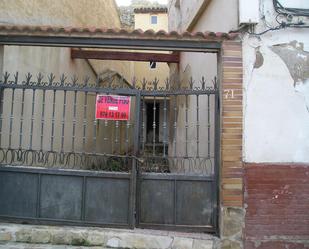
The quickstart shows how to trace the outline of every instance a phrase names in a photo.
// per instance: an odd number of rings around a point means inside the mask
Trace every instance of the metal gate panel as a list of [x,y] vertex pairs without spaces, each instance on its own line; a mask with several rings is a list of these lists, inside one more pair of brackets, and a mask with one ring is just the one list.
[[174,230],[183,229],[193,231],[203,230],[204,231],[214,231],[214,221],[216,213],[216,203],[213,197],[213,180],[209,177],[205,177],[191,176],[191,177],[172,174],[164,174],[144,173],[138,176],[138,208],[139,216],[138,223],[139,227],[146,228],[175,229]]
[[88,224],[105,226],[126,227],[132,227],[132,222],[130,210],[132,209],[130,201],[131,191],[132,187],[131,174],[127,173],[116,173],[66,170],[58,169],[45,169],[21,167],[12,167],[6,166],[0,168],[0,218],[4,220],[12,220],[28,222],[73,224],[84,225]]
[[217,83],[216,79],[209,85],[203,77],[199,83],[192,80],[186,85],[180,87],[180,82],[167,82],[159,87],[158,82],[151,88],[143,88],[141,106],[141,129],[140,133],[141,139],[137,179],[137,226],[143,228],[157,228],[162,229],[206,232],[216,232],[218,216],[217,180],[218,172],[218,161],[219,103]]
[[80,220],[82,213],[82,205],[83,201],[82,199],[83,177],[76,176],[54,175],[49,175],[41,174],[40,176],[40,187],[39,185],[40,199],[38,200],[39,212],[38,217],[50,219],[67,220]]
[[87,177],[86,183],[85,204],[85,220],[92,222],[106,222],[112,224],[127,224],[131,221],[129,221],[130,212],[129,214],[130,206],[130,179],[128,175],[124,175],[123,178],[114,179],[110,178],[110,179],[107,178],[103,180],[101,178]]
[[0,215],[3,216],[22,217],[26,217],[35,218],[37,215],[37,208],[38,186],[38,178],[36,174],[28,173],[26,172],[16,173],[16,171],[7,171],[0,167],[0,198],[1,202],[0,209]]

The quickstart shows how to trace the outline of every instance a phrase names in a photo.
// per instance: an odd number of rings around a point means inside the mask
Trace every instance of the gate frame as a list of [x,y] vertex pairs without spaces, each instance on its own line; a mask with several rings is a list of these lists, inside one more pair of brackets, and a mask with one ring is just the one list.
[[[60,28],[49,28],[22,26],[0,26],[0,45],[40,46],[59,47],[109,48],[124,49],[159,50],[171,50],[187,52],[208,52],[217,54],[218,74],[218,84],[220,95],[218,98],[218,106],[220,113],[217,118],[218,124],[215,141],[218,149],[218,155],[215,169],[217,185],[217,214],[220,215],[219,208],[221,206],[221,219],[217,218],[217,224],[221,223],[221,233],[218,225],[216,234],[224,236],[223,228],[228,215],[224,212],[229,208],[243,208],[243,174],[242,151],[242,107],[243,85],[242,43],[237,34],[233,35],[209,33],[203,36],[201,32],[188,38],[188,34],[179,37],[179,34],[172,33],[170,34],[151,34],[147,38],[148,33],[109,32],[102,33],[88,29]],[[236,92],[236,99],[222,98],[223,93],[228,94],[227,90]],[[228,133],[237,128],[236,134],[241,137],[236,139],[230,137]],[[240,121],[238,122],[231,121],[227,118],[236,116]]]

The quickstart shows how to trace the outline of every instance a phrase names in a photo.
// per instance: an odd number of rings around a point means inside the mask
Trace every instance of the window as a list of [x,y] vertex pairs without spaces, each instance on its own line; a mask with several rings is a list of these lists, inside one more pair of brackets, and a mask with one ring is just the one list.
[[158,21],[157,16],[151,16],[151,24],[157,24]]
[[151,69],[155,69],[156,67],[156,62],[154,61],[150,61],[150,67]]

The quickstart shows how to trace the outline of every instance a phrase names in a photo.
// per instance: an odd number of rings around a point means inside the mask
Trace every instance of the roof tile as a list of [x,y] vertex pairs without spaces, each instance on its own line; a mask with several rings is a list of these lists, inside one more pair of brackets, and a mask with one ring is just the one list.
[[136,8],[134,9],[134,13],[167,13],[168,9],[165,7],[142,7],[140,8]]
[[176,31],[167,32],[163,30],[160,30],[156,32],[152,29],[144,31],[140,29],[136,29],[131,31],[124,29],[119,29],[91,27],[73,27],[41,26],[7,25],[0,25],[0,35],[29,35],[33,36],[37,35],[44,36],[58,35],[81,36],[106,37],[122,38],[143,39],[151,39],[159,37],[162,39],[177,39],[182,38],[186,40],[213,40],[234,39],[238,37],[238,33],[234,33],[210,32],[200,32],[190,33],[188,32],[180,33]]

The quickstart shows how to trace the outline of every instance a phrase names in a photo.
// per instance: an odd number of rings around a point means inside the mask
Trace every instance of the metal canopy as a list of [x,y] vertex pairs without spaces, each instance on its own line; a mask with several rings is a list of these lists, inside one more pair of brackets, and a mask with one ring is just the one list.
[[104,38],[82,37],[72,37],[50,36],[38,36],[16,35],[0,35],[0,44],[5,45],[35,46],[62,47],[96,48],[130,49],[150,50],[177,51],[211,52],[216,53],[221,48],[221,43],[217,41],[198,41],[176,40],[141,39],[123,38]]

